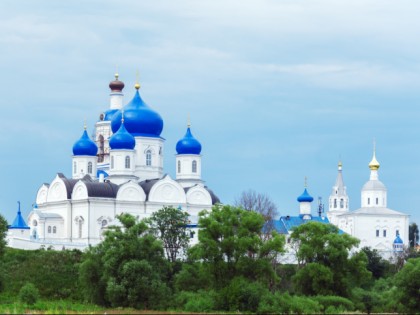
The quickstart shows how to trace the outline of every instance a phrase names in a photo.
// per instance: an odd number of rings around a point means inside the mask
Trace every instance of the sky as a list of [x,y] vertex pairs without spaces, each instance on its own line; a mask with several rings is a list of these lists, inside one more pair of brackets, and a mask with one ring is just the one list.
[[388,208],[409,214],[412,222],[420,223],[420,195],[418,186],[420,171],[420,1],[334,0],[268,0],[92,1],[27,1],[2,0],[0,4],[0,106],[2,114],[0,145],[0,211],[10,223],[16,214],[17,201],[21,201],[23,215],[28,216],[40,185],[53,181],[57,171],[71,177],[72,146],[81,136],[85,119],[90,133],[101,112],[109,108],[109,83],[117,69],[126,86],[124,102],[128,103],[134,95],[134,84],[138,70],[143,100],[164,118],[165,172],[175,176],[175,144],[185,133],[188,114],[191,119],[192,132],[203,146],[202,177],[223,203],[230,204],[244,191],[252,189],[271,198],[278,207],[279,215],[297,215],[299,207],[296,199],[303,191],[306,176],[309,193],[316,198],[321,197],[326,206],[337,175],[337,162],[342,159],[344,179],[350,199],[350,210],[360,208],[360,190],[369,177],[374,138],[376,143],[376,155],[380,164],[379,177],[388,189]]

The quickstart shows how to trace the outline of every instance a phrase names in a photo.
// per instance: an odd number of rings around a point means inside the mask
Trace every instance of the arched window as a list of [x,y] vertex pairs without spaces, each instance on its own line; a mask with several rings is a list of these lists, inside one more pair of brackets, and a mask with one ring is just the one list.
[[53,229],[53,234],[56,234],[57,230],[56,226],[54,226]]
[[91,169],[93,169],[92,164],[92,162],[88,162],[88,174],[92,174],[93,170]]
[[38,224],[37,220],[33,220],[33,225],[35,228]]
[[125,167],[126,169],[130,169],[130,158],[131,157],[127,156],[125,158]]
[[344,200],[342,199],[340,199],[340,208],[344,208]]
[[77,172],[77,163],[75,162],[73,162],[73,173],[76,174]]
[[181,163],[179,160],[177,164],[178,164],[178,173],[182,172],[181,171]]
[[197,173],[197,162],[198,161],[194,160],[192,162],[192,171],[193,173]]
[[146,166],[151,166],[152,164],[152,154],[150,150],[147,150],[146,153]]
[[102,220],[101,225],[103,227],[104,227],[108,224],[107,220]]
[[377,197],[376,199],[376,204],[377,206],[379,201]]
[[334,199],[334,208],[337,208],[337,199]]
[[368,205],[370,205],[370,198],[368,198],[367,201],[368,201]]
[[115,168],[114,167],[114,156],[111,156],[111,169]]
[[48,226],[48,231],[47,229],[48,233],[51,233],[51,226]]

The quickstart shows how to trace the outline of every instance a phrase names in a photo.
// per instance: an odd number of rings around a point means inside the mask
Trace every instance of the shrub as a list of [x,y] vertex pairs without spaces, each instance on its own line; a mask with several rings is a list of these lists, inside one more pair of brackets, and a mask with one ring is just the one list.
[[285,313],[306,314],[321,313],[321,307],[318,302],[310,298],[301,296],[292,296],[287,293],[283,294],[277,292],[273,294],[269,293],[265,294],[262,298],[257,311],[259,313],[271,314],[274,313]]
[[335,311],[330,308],[334,308],[336,313],[340,308],[344,311],[350,311],[354,310],[354,306],[353,302],[346,298],[345,298],[338,296],[317,296],[313,298],[313,299],[318,302],[321,306],[321,310],[326,313],[335,313],[333,312]]
[[177,307],[184,311],[191,312],[210,312],[215,310],[215,301],[216,297],[214,291],[208,291],[200,290],[197,292],[191,292],[183,291],[178,294],[175,299],[175,304],[176,302]]
[[37,288],[36,288],[34,284],[28,282],[20,289],[19,294],[19,298],[21,302],[26,304],[29,305],[34,305],[37,301],[39,297],[39,292]]

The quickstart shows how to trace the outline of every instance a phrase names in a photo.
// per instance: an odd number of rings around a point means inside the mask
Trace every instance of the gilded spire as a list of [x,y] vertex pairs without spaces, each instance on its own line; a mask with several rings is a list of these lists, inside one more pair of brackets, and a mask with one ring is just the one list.
[[378,170],[380,166],[380,165],[376,158],[376,143],[374,139],[373,146],[373,156],[371,162],[369,164],[369,168],[372,170]]
[[86,119],[84,119],[84,130],[88,129],[87,128]]
[[119,76],[118,69],[118,65],[116,65],[116,71],[114,77],[115,75],[115,80],[118,81]]
[[140,86],[139,79],[139,71],[137,70],[136,74],[136,78],[135,89],[138,90],[139,90]]

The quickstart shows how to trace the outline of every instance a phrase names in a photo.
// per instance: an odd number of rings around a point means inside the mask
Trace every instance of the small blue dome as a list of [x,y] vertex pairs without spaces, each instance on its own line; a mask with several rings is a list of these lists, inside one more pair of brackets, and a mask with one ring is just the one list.
[[[131,102],[124,107],[124,123],[127,130],[130,133],[134,136],[155,137],[159,137],[163,129],[163,121],[160,115],[149,107],[141,98],[138,90],[137,90]],[[121,109],[112,116],[111,126],[113,133],[116,133],[120,127],[122,115]]]
[[176,150],[178,154],[200,154],[202,148],[200,143],[196,138],[195,139],[191,133],[190,127],[188,127],[187,131],[184,137],[177,142],[176,146]]
[[400,237],[399,233],[398,233],[394,241],[394,244],[403,244],[403,241]]
[[313,201],[313,197],[309,195],[309,192],[308,194],[306,187],[304,191],[297,199],[298,202],[311,202]]
[[112,135],[109,141],[110,148],[113,150],[118,149],[124,149],[133,150],[135,146],[135,138],[129,133],[127,131],[124,123],[122,123],[118,131]]
[[73,154],[76,156],[94,156],[97,154],[98,148],[96,144],[90,139],[87,133],[86,129],[85,129],[82,136],[73,146]]
[[101,174],[104,175],[104,179],[105,178],[109,176],[107,172],[103,170],[97,170],[97,178],[99,178]]

